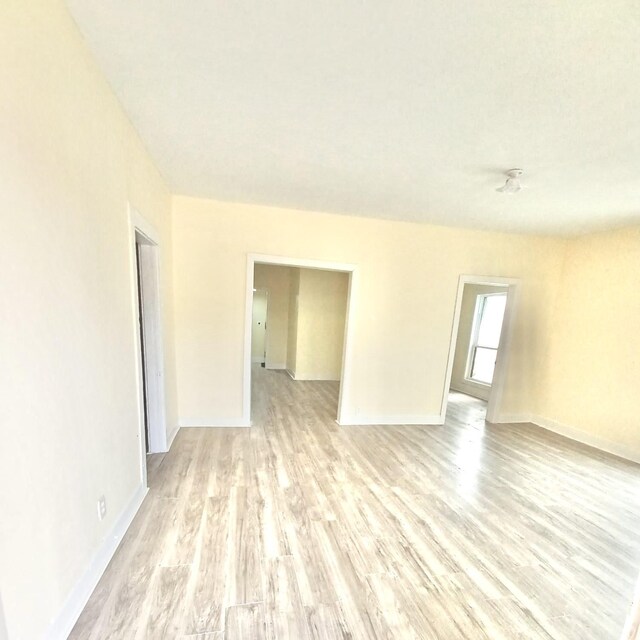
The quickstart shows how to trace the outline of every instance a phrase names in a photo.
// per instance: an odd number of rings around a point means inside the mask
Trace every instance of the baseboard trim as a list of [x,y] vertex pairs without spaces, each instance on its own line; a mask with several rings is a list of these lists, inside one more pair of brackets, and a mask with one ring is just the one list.
[[169,436],[167,440],[167,452],[170,450],[173,443],[180,429],[180,426],[178,425]]
[[631,448],[625,445],[620,444],[573,427],[545,417],[534,415],[530,417],[530,422],[544,429],[599,450],[638,464],[640,464],[640,451]]
[[294,380],[296,380],[295,372],[293,372],[289,369],[287,367],[286,371],[289,376]]
[[286,370],[287,368],[286,363],[277,363],[273,364],[271,363],[267,363],[265,368],[269,370]]
[[138,511],[148,491],[146,487],[140,485],[126,507],[121,513],[114,525],[93,556],[87,569],[73,588],[59,613],[53,621],[44,636],[46,640],[60,640],[68,637],[76,623],[122,539]]
[[491,422],[491,424],[514,424],[529,423],[533,422],[531,414],[523,413],[519,414],[513,413],[515,414],[502,414],[496,419]]
[[338,424],[345,427],[350,426],[392,426],[415,425],[423,425],[428,426],[441,425],[445,422],[440,415],[421,415],[413,416],[409,415],[385,416],[359,416],[355,418],[343,418]]
[[490,387],[484,387],[472,385],[455,384],[451,384],[450,387],[451,390],[483,400],[488,401],[490,391]]
[[246,428],[251,426],[251,424],[245,420],[234,418],[221,418],[199,419],[186,419],[180,420],[180,428]]

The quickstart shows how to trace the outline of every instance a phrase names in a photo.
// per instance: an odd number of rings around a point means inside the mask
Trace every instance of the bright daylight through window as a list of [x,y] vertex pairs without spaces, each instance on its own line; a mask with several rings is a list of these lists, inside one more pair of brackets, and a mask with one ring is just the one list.
[[467,378],[473,381],[488,384],[492,383],[507,297],[506,293],[492,294],[478,295],[476,305],[472,337],[467,365]]

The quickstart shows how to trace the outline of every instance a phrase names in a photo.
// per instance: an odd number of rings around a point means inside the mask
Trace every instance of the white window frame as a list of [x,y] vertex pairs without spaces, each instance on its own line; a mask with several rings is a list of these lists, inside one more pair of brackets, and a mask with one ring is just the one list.
[[[493,384],[472,378],[472,372],[477,348],[492,349],[496,352],[496,360],[499,347],[489,347],[478,344],[478,338],[483,314],[487,298],[498,296],[505,296],[505,313],[506,311],[506,304],[508,300],[508,293],[506,292],[496,292],[477,295],[473,319],[472,330],[470,339],[465,372],[465,381],[488,388]],[[504,315],[503,317],[503,330],[504,328]],[[493,378],[495,378],[495,367],[494,374]]]

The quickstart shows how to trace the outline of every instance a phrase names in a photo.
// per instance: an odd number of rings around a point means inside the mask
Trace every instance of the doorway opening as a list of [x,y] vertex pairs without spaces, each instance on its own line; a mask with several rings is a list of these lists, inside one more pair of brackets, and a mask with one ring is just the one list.
[[143,242],[141,234],[136,231],[136,271],[139,338],[140,360],[142,380],[142,402],[144,431],[145,453],[149,455],[149,416],[148,405],[147,382],[147,362],[145,352],[145,339],[144,314],[143,285],[142,278],[141,255],[140,247]]
[[508,352],[511,336],[518,281],[513,279],[470,276],[461,276],[458,288],[442,411],[443,421],[450,401],[453,417],[494,422],[500,422],[500,409]]
[[131,209],[130,216],[131,220],[136,324],[136,339],[138,355],[138,363],[141,473],[143,481],[146,487],[148,455],[167,451],[164,376],[164,366],[162,332],[159,268],[159,246],[156,231],[138,214]]
[[252,318],[252,347],[251,351],[252,359],[252,364],[259,364],[262,368],[266,367],[266,340],[269,290],[266,286],[259,288],[254,288],[253,295]]
[[351,265],[252,254],[248,257],[244,384],[244,424],[250,426],[253,409],[251,401],[252,377],[260,376],[260,385],[271,384],[282,388],[300,381],[322,382],[328,393],[337,402],[336,415],[338,424],[342,415],[345,390],[349,383],[350,361],[350,328],[349,318],[352,311],[355,267]]

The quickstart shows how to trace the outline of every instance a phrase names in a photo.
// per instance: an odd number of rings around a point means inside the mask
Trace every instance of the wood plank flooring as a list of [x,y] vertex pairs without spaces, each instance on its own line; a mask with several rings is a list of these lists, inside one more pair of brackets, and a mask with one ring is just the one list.
[[149,467],[150,492],[73,631],[72,639],[284,640],[469,639],[617,640],[628,610],[640,564],[640,467],[601,453],[529,425],[485,425],[483,403],[457,393],[453,396],[445,426],[339,427],[335,424],[338,385],[326,382],[293,382],[286,374],[257,368],[254,372],[254,427],[247,429],[181,429],[169,454],[151,459]]

